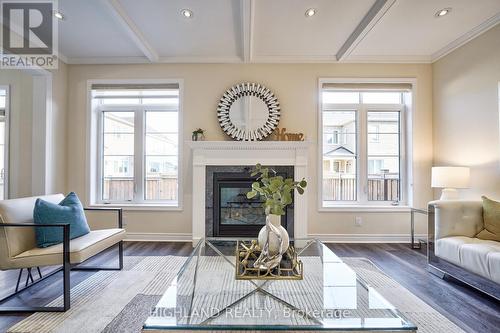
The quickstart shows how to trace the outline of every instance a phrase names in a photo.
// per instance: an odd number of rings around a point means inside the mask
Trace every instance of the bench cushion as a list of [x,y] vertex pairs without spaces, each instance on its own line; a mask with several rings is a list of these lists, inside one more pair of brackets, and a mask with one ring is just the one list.
[[[81,237],[75,238],[70,241],[70,262],[73,264],[81,263],[91,257],[111,246],[121,241],[125,238],[126,233],[124,229],[113,229],[95,230]],[[23,252],[13,258],[14,263],[18,267],[29,267],[55,265],[62,264],[62,258],[63,244],[58,244],[44,248],[39,248],[35,247],[29,250]]]
[[[35,227],[5,227],[0,229],[0,259],[0,267],[3,269],[10,269],[10,262],[13,257],[36,246],[35,235]],[[35,201],[39,198],[54,203],[58,203],[65,198],[63,194],[56,194],[50,195],[4,200],[0,200],[0,223],[24,223],[33,224],[33,212]]]

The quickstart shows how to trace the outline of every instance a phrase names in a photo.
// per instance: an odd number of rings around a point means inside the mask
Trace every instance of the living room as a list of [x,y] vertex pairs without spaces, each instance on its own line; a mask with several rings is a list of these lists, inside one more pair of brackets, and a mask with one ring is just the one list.
[[113,332],[223,330],[470,332],[497,332],[500,319],[500,1],[441,0],[433,1],[385,0],[347,1],[225,0],[201,1],[62,0],[56,1],[2,1],[2,51],[0,65],[0,137],[1,143],[0,257],[0,332]]

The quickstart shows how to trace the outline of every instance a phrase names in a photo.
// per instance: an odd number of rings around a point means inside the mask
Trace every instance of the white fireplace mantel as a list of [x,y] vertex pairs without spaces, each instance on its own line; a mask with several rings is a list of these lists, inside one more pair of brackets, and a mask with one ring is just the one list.
[[[197,243],[201,238],[205,237],[205,201],[206,179],[206,166],[213,165],[223,165],[246,166],[260,163],[264,165],[283,165],[294,166],[294,176],[297,181],[307,177],[308,151],[310,143],[306,141],[265,141],[251,142],[229,141],[200,141],[194,142],[190,141],[186,144],[191,147],[192,153],[193,180],[192,211],[192,233],[193,243]],[[296,195],[294,206],[294,228],[295,238],[307,237],[307,191],[302,195]]]

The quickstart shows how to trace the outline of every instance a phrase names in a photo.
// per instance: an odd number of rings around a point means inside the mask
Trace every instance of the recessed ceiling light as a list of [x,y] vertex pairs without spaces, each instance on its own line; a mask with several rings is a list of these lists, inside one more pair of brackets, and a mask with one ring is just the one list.
[[181,15],[186,18],[192,18],[193,16],[193,12],[191,10],[187,9],[182,9],[181,11]]
[[54,14],[55,17],[61,20],[65,19],[64,18],[64,15],[60,12],[59,11],[55,11]]
[[316,13],[316,9],[312,8],[310,8],[306,10],[305,15],[307,17],[311,17],[315,15]]
[[436,12],[435,16],[438,17],[442,17],[450,13],[452,9],[450,8],[445,8],[443,9],[442,9]]

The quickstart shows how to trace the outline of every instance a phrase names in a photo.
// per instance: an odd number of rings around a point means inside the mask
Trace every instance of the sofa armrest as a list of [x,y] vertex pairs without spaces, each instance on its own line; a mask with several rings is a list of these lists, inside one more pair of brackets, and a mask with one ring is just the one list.
[[473,237],[484,228],[482,209],[482,201],[474,201],[452,200],[448,201],[438,200],[429,203],[429,236],[431,236],[431,231],[433,231],[433,235],[436,240],[442,238],[450,236],[460,236]]
[[[63,253],[62,251],[64,268],[69,270],[70,258],[70,223],[45,224],[25,223],[0,223],[0,228],[7,228],[11,227],[15,228],[17,227],[32,228],[40,227],[42,228],[53,227],[59,227],[63,229]],[[9,269],[8,261],[3,258],[0,261],[0,269]]]
[[118,213],[117,221],[118,225],[119,228],[123,228],[123,212],[122,208],[118,208],[102,207],[87,207],[83,209],[86,211],[114,211]]

